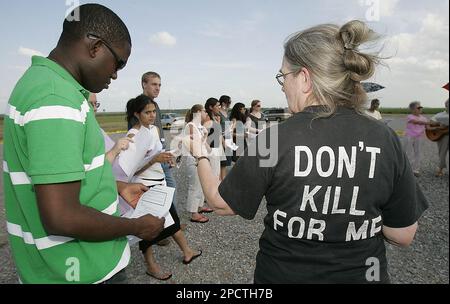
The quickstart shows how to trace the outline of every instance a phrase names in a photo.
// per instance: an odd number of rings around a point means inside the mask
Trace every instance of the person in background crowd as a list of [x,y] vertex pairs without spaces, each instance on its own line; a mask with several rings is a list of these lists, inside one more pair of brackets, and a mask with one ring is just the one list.
[[252,144],[256,138],[256,136],[260,133],[267,127],[268,121],[267,117],[261,112],[262,106],[262,102],[259,100],[253,100],[250,107],[248,117],[251,120],[247,120],[246,126],[248,137],[248,145]]
[[[133,127],[129,131],[127,136],[133,138],[138,133],[141,128],[146,128],[150,129],[152,136],[152,144],[148,147],[148,154],[145,159],[149,162],[137,171],[132,181],[136,183],[141,183],[148,187],[152,187],[158,185],[167,186],[164,171],[161,164],[172,160],[172,155],[168,152],[159,152],[163,150],[158,129],[154,124],[157,116],[157,111],[155,102],[146,95],[142,95],[130,100],[127,105],[127,120]],[[175,223],[164,229],[161,234],[151,241],[144,240],[139,243],[139,247],[144,256],[147,266],[146,274],[156,279],[164,281],[169,280],[173,275],[162,271],[153,254],[152,245],[156,244],[161,240],[171,236],[175,241],[183,253],[183,264],[187,265],[202,254],[202,251],[193,250],[189,245],[184,233],[181,229],[180,222],[176,209],[172,203],[169,212]]]
[[247,139],[248,133],[246,132],[247,120],[249,120],[249,124],[251,119],[246,116],[246,109],[244,103],[236,103],[233,107],[230,114],[230,118],[232,127],[231,126],[233,141],[238,147],[237,151],[233,151],[233,155],[232,160],[236,163],[240,155],[242,155],[247,147]]
[[447,169],[447,164],[446,159],[448,154],[449,148],[449,132],[448,134],[449,126],[449,100],[447,99],[445,103],[445,108],[446,110],[437,114],[430,119],[433,125],[431,128],[438,130],[443,131],[443,135],[437,142],[439,158],[439,167],[435,175],[436,177],[440,177],[444,176],[444,171],[446,167]]
[[[219,114],[221,119],[220,123],[222,128],[222,136],[224,137],[224,141],[232,139],[231,126],[229,118],[229,113],[228,112],[232,102],[230,97],[226,95],[222,95],[219,100],[221,107]],[[224,180],[227,174],[227,168],[232,165],[232,150],[224,144],[224,149],[226,160],[221,160],[221,180]]]
[[[389,283],[384,239],[397,246],[407,246],[412,242],[418,226],[418,220],[428,204],[415,179],[408,161],[395,132],[385,125],[361,114],[367,98],[361,82],[373,76],[379,58],[359,50],[360,45],[375,41],[377,36],[364,22],[354,20],[341,27],[332,24],[319,25],[291,35],[285,45],[282,66],[276,78],[286,96],[289,109],[294,115],[278,127],[278,134],[270,138],[270,155],[257,149],[257,155],[243,155],[222,183],[212,174],[207,154],[202,147],[202,138],[198,135],[184,137],[183,142],[197,160],[199,177],[208,202],[218,215],[238,215],[253,220],[265,195],[267,214],[264,220],[265,229],[260,239],[254,278],[256,284],[341,283]],[[370,260],[377,260],[377,276],[368,275],[373,265]],[[272,133],[267,129],[257,137],[255,145]]]
[[[117,187],[119,191],[119,203],[120,215],[123,215],[128,208],[128,206],[135,207],[140,198],[149,188],[142,184],[129,183],[126,178],[121,179],[116,178]],[[129,145],[133,140],[127,137],[120,138],[116,143],[109,137],[103,129],[101,129],[105,143],[105,149],[106,153],[105,158],[110,162],[113,167],[113,172],[115,176],[117,171],[116,168],[117,164],[115,161],[121,152],[128,149]],[[97,113],[100,104],[97,100],[97,97],[95,93],[91,93],[89,97],[89,102],[93,109],[94,113]]]
[[[159,96],[161,89],[161,77],[158,73],[154,72],[148,72],[143,75],[141,79],[141,83],[143,90],[143,94],[147,96],[154,101]],[[168,187],[175,188],[174,201],[174,206],[176,209],[177,203],[177,186],[176,181],[173,175],[173,171],[172,169],[174,164],[173,161],[161,164],[165,174],[165,179]],[[158,129],[163,149],[166,149],[166,139],[165,139],[161,121],[161,111],[157,102],[155,103],[157,110],[155,125]],[[163,239],[157,244],[160,246],[166,246],[170,244],[169,239]],[[186,228],[186,224],[181,224],[182,231]]]
[[267,123],[268,123],[268,119],[265,116],[261,111],[262,107],[262,102],[259,100],[254,100],[251,102],[251,106],[249,110],[249,116],[250,118],[253,122],[256,128],[260,130],[264,129]]
[[[204,202],[205,198],[200,183],[197,171],[195,159],[191,156],[187,154],[187,164],[188,186],[187,208],[191,215],[191,222],[203,224],[209,222],[209,218],[203,215],[203,213],[211,213],[213,210],[204,206]],[[211,155],[211,149],[207,142],[208,130],[203,125],[209,117],[207,113],[202,105],[195,105],[187,112],[185,120],[187,124],[183,131],[183,135],[188,136],[193,136],[194,133],[202,137],[204,146],[208,151],[208,155]]]
[[220,102],[215,98],[209,98],[206,102],[204,107],[207,114],[207,118],[203,126],[208,130],[208,143],[211,149],[211,155],[210,159],[214,174],[220,178],[220,173],[221,169],[220,162],[226,159],[225,156],[223,146],[223,139],[221,131],[220,118],[219,111],[220,113]]
[[404,147],[411,163],[412,168],[415,176],[420,177],[421,146],[425,134],[425,130],[426,126],[430,126],[431,124],[427,118],[421,114],[423,108],[418,100],[413,102],[409,104],[409,108],[411,112],[407,117],[407,123],[405,132],[405,136]]
[[371,101],[371,105],[369,109],[365,110],[365,114],[368,116],[373,118],[377,120],[382,120],[382,117],[379,111],[378,110],[380,105],[380,101],[378,99],[374,99]]

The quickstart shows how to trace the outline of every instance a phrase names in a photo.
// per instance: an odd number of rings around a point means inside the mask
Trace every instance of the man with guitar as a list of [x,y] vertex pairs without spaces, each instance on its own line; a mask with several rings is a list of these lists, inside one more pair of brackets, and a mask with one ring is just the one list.
[[446,157],[448,153],[449,147],[449,112],[448,103],[449,101],[448,98],[445,104],[446,111],[436,114],[431,120],[431,125],[426,127],[426,133],[428,138],[433,141],[437,142],[440,162],[439,167],[435,177],[442,177],[444,174],[444,170],[447,166],[446,165]]

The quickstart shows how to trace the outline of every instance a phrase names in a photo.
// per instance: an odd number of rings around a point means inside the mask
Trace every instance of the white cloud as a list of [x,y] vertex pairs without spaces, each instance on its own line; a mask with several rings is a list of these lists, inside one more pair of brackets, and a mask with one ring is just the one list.
[[177,41],[177,39],[169,33],[167,32],[160,32],[151,36],[150,41],[152,43],[158,45],[168,46],[171,47],[176,45]]
[[20,54],[28,57],[37,56],[45,56],[42,52],[32,49],[23,47],[21,46],[18,51],[19,53]]
[[[448,81],[449,67],[449,20],[448,13],[442,12],[431,13],[424,11],[416,13],[419,18],[418,27],[402,27],[405,31],[390,37],[383,55],[393,57],[387,60],[388,70],[380,69],[377,76],[379,82],[387,87],[380,94],[388,106],[405,106],[405,101],[420,100],[428,106],[441,106],[441,99],[445,91],[441,89],[442,85]],[[409,11],[401,12],[399,10],[395,13],[398,18],[408,17]]]
[[416,73],[425,70],[443,71],[448,70],[449,60],[449,40],[448,31],[449,33],[448,17],[434,14],[427,14],[423,20],[419,31],[412,33],[401,33],[392,37],[391,41],[397,55],[389,61],[392,65],[408,69],[407,73]]

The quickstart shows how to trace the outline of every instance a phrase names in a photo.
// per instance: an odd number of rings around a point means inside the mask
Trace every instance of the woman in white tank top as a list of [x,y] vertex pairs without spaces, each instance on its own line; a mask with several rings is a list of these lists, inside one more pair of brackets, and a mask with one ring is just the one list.
[[[158,132],[156,127],[152,126],[156,118],[156,105],[151,99],[144,95],[141,95],[136,98],[129,101],[127,105],[127,120],[133,127],[128,133],[128,137],[132,138],[139,132],[141,128],[149,128],[152,139],[151,143],[147,149],[148,153],[141,162],[145,165],[136,172],[132,180],[150,187],[157,185],[166,185],[165,175],[160,163],[171,161],[173,157],[171,153],[163,151]],[[160,280],[167,280],[171,278],[172,274],[162,271],[153,254],[151,246],[168,237],[171,235],[183,253],[183,263],[188,264],[203,253],[202,251],[194,250],[190,248],[183,232],[180,228],[180,221],[173,203],[169,211],[175,223],[164,230],[157,238],[152,241],[140,241],[139,246],[141,251],[144,255],[147,265],[147,275]]]
[[[187,155],[186,160],[188,179],[187,211],[191,213],[191,222],[198,223],[206,223],[210,220],[201,213],[208,213],[213,211],[212,209],[203,207],[205,199],[197,171],[196,163],[197,163],[196,159],[189,154],[191,153],[185,153],[182,155]],[[207,118],[207,113],[202,105],[194,105],[187,114],[185,119],[187,123],[183,131],[183,136],[192,135],[196,132],[204,141],[203,147],[209,156],[211,153],[211,149],[206,143],[208,131],[202,124]]]

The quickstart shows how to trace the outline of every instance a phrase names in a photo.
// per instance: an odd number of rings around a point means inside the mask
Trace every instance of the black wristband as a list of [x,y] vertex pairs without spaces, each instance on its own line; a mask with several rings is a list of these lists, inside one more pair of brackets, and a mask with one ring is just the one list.
[[205,156],[202,156],[195,159],[197,160],[196,164],[197,168],[198,166],[198,165],[200,161],[200,160],[205,159],[209,161],[210,162],[209,158]]

